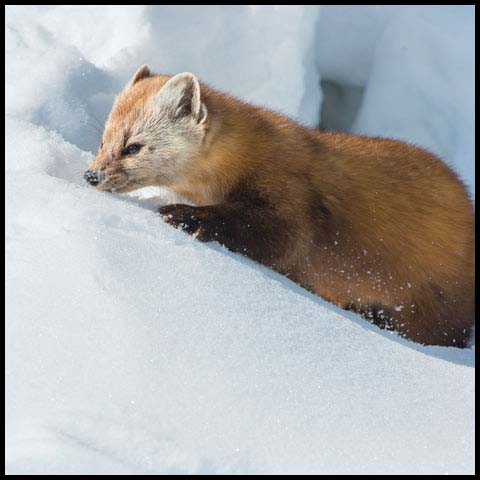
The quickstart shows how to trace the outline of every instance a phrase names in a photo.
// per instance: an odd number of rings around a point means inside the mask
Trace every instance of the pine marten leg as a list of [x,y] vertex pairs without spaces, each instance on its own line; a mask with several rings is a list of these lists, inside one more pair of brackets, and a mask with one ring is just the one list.
[[[453,296],[437,285],[429,282],[420,286],[411,298],[399,301],[396,307],[381,305],[364,306],[360,307],[356,306],[354,302],[350,302],[345,308],[359,313],[365,318],[383,329],[394,330],[403,337],[421,344],[432,345],[450,346],[464,348],[468,346],[471,329],[469,318],[473,315],[461,302],[453,302]],[[437,297],[436,304],[433,297]]]
[[251,204],[242,202],[233,202],[224,204],[198,207],[182,204],[173,204],[162,207],[159,211],[166,222],[185,231],[203,242],[215,241],[223,245],[231,251],[240,253],[254,260],[273,267],[275,262],[285,251],[291,238],[288,232],[287,222],[282,219],[270,208],[266,205]]

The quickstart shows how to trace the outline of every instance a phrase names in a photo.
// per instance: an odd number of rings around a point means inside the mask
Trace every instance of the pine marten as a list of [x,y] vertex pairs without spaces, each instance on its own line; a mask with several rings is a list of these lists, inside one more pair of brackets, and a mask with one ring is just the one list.
[[147,66],[142,66],[117,98],[107,121],[99,151],[84,177],[99,189],[114,192],[126,192],[146,186],[166,186],[196,205],[174,204],[162,207],[159,212],[165,221],[204,242],[215,241],[281,273],[323,298],[345,309],[357,312],[382,328],[394,330],[404,337],[423,344],[465,347],[474,322],[474,210],[464,186],[454,173],[432,153],[399,141],[323,132],[307,128],[282,115],[248,104],[201,84],[192,73],[182,73],[174,76],[152,75]]

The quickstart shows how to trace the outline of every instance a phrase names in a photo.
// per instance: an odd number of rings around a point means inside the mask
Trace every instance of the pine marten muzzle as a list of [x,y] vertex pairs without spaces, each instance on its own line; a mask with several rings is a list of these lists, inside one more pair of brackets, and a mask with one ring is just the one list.
[[474,321],[474,211],[465,188],[454,173],[433,154],[399,141],[317,131],[306,128],[283,116],[245,103],[200,84],[194,75],[187,73],[172,76],[154,75],[143,65],[117,98],[108,119],[99,152],[85,174],[85,180],[104,191],[125,192],[148,186],[165,186],[196,205],[175,204],[162,207],[159,212],[165,221],[205,242],[214,241],[273,269],[340,307],[357,312],[381,328],[392,330],[409,339],[423,344],[466,347]]

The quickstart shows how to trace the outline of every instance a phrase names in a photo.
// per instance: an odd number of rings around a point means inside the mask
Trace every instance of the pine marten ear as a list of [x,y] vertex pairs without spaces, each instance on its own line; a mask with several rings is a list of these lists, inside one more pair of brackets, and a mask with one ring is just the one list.
[[157,107],[162,110],[167,111],[171,118],[175,120],[187,116],[192,116],[198,124],[204,123],[207,117],[207,109],[205,105],[201,100],[200,84],[196,76],[191,73],[179,73],[168,80],[157,95],[154,101]]
[[145,64],[144,63],[135,73],[130,81],[127,86],[128,88],[133,86],[134,84],[143,79],[151,76],[151,73],[149,67]]

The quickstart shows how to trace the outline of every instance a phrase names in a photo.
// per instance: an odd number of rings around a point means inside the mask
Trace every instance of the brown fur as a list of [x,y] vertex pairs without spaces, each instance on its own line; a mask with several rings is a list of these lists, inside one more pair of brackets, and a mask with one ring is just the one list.
[[[347,309],[355,310],[383,328],[393,329],[409,339],[425,344],[465,346],[474,320],[474,212],[464,187],[453,172],[435,156],[423,150],[398,141],[324,132],[308,129],[281,115],[250,105],[201,85],[202,99],[208,109],[207,132],[202,148],[191,162],[181,180],[170,188],[195,203],[196,207],[177,205],[164,207],[161,212],[165,219],[206,241],[215,240],[288,276],[325,299]],[[132,88],[131,94],[112,113],[121,125],[128,124],[130,118],[168,80],[167,76],[141,78]]]

